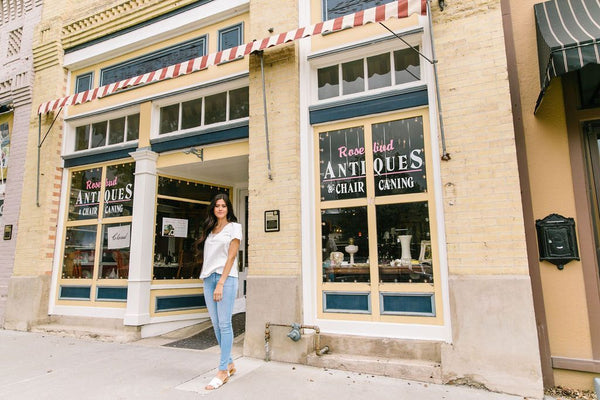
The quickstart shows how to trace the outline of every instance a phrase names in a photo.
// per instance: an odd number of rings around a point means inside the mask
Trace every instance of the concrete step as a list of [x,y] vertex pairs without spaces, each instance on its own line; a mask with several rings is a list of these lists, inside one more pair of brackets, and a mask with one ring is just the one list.
[[327,354],[320,356],[311,353],[307,358],[307,364],[312,366],[326,368],[350,371],[368,374],[432,383],[442,384],[441,367],[440,363],[428,361],[378,357],[361,356],[345,354]]
[[79,338],[86,338],[98,340],[123,343],[135,341],[141,339],[141,332],[139,327],[124,326],[121,319],[77,317],[54,316],[50,318],[49,323],[36,325],[31,327],[32,332],[55,334]]
[[419,360],[434,363],[441,363],[441,348],[442,342],[433,341],[415,340],[374,337],[368,337],[348,335],[322,334],[320,339],[322,347],[326,345],[329,347],[329,354],[345,354],[378,358],[382,358],[412,360]]

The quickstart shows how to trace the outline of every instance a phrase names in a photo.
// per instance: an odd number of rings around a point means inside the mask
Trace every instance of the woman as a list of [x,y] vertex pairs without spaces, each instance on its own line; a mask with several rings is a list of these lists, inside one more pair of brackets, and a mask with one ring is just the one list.
[[221,351],[220,361],[217,374],[204,389],[213,390],[223,385],[235,371],[234,363],[231,357],[231,352],[233,341],[232,316],[234,302],[238,288],[238,281],[237,256],[242,236],[242,228],[234,214],[231,202],[226,194],[217,194],[210,204],[204,226],[202,238],[204,242],[204,259],[200,278],[204,280],[204,296],[207,307]]

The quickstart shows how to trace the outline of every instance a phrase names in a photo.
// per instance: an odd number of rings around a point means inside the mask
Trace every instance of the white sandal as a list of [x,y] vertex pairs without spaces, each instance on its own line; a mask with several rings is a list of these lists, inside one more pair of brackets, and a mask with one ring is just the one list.
[[[221,378],[216,377],[212,378],[212,379],[207,386],[206,388],[205,386],[205,390],[215,390],[219,388],[227,382],[229,378],[229,376],[228,376],[223,380],[219,379]],[[209,387],[212,387],[212,389],[207,388]]]

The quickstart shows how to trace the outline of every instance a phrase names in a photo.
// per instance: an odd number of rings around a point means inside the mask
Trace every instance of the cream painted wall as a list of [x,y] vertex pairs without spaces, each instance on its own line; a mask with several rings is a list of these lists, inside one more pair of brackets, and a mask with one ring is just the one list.
[[[206,54],[216,52],[218,48],[218,31],[222,29],[242,23],[246,31],[248,24],[248,14],[246,13],[202,28],[185,34],[162,41],[135,51],[128,52],[118,57],[109,59],[95,65],[77,70],[71,71],[71,78],[70,93],[73,93],[75,88],[75,77],[81,74],[93,71],[94,75],[94,87],[99,87],[100,73],[101,69],[154,52],[185,41],[195,39],[207,34],[207,48]],[[247,67],[247,63],[239,62],[231,63],[239,68]],[[219,66],[219,76],[224,76],[223,71],[223,66]],[[248,41],[247,32],[244,32],[243,38],[244,42]]]
[[[533,209],[535,219],[541,219],[552,213],[574,218],[577,225],[569,150],[561,80],[556,77],[552,82],[536,115],[533,114],[534,106],[540,90],[535,21],[533,5],[540,1],[534,0],[510,1],[512,24],[514,33],[516,57],[520,89],[520,99],[523,112],[522,119],[525,132],[525,139]],[[591,341],[585,290],[581,262],[572,261],[560,272],[554,265],[547,262],[541,262],[539,266],[541,275],[551,356],[592,359]],[[555,371],[555,383],[567,386],[581,387],[583,373],[561,371]],[[588,379],[586,387],[590,389],[592,380]]]

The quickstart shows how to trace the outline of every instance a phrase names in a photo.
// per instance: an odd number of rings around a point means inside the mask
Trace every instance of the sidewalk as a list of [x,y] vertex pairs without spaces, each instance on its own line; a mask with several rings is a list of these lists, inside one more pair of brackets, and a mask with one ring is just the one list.
[[228,383],[216,391],[204,391],[204,387],[215,373],[218,359],[218,347],[205,350],[193,350],[161,346],[166,342],[158,338],[145,339],[133,343],[121,344],[34,333],[0,330],[0,399],[7,400],[69,400],[166,399],[170,400],[203,399],[209,400],[226,399],[230,400],[309,399],[360,399],[377,400],[381,399],[450,400],[519,400],[523,397],[500,394],[464,387],[430,384],[321,368],[241,357],[241,338],[237,339],[234,348],[237,372]]

